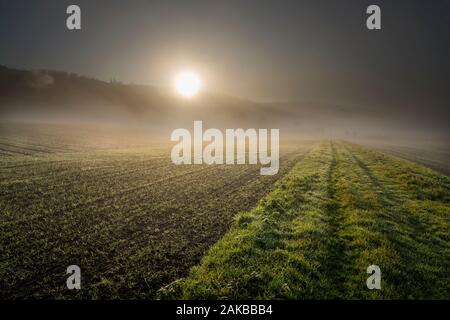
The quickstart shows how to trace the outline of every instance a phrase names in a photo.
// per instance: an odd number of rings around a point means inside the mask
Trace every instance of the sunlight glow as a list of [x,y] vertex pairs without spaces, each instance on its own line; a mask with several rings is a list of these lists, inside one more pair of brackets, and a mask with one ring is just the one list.
[[177,92],[181,95],[185,97],[192,97],[196,95],[199,91],[201,86],[201,81],[199,76],[197,73],[189,71],[184,71],[179,73],[176,77],[175,82],[175,87]]

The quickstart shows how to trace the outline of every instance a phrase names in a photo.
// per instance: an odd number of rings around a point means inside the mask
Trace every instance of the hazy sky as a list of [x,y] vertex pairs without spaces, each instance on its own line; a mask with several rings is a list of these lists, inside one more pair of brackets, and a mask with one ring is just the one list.
[[[70,71],[107,80],[114,78],[121,81],[162,86],[169,86],[175,73],[183,67],[191,67],[200,73],[208,90],[259,100],[312,100],[364,106],[380,105],[428,107],[448,114],[450,97],[450,0],[418,1],[330,1],[265,1],[261,0],[149,1],[6,1],[0,0],[0,64],[26,69],[39,68]],[[70,4],[79,4],[82,10],[82,31],[68,31],[65,26],[66,7]],[[382,31],[369,31],[366,27],[366,9],[369,4],[378,4],[382,10]]]

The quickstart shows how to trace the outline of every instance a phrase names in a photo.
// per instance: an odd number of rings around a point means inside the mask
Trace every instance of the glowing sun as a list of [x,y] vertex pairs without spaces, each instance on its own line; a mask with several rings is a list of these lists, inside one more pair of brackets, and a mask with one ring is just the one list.
[[191,97],[195,96],[199,92],[201,85],[201,80],[198,74],[194,72],[188,71],[183,71],[178,74],[175,79],[175,88],[177,92],[181,95],[185,97]]

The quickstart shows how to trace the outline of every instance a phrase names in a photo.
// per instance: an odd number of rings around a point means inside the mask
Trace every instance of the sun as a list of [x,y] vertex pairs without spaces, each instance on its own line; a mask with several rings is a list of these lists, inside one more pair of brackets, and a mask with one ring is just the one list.
[[178,74],[175,79],[175,88],[177,92],[181,95],[185,97],[192,97],[198,94],[201,86],[201,81],[200,77],[197,73],[190,71],[183,71]]

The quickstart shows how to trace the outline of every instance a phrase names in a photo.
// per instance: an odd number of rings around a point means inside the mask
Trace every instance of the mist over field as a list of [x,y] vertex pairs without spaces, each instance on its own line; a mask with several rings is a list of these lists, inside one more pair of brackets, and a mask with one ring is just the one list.
[[257,102],[242,98],[206,92],[191,100],[187,100],[175,95],[171,88],[160,88],[142,85],[124,84],[116,81],[106,82],[85,76],[63,72],[39,70],[27,71],[0,67],[0,112],[3,123],[10,121],[18,122],[84,125],[127,128],[150,133],[155,137],[169,139],[171,130],[181,127],[191,129],[194,120],[202,120],[207,128],[281,128],[282,138],[300,138],[307,139],[340,138],[358,141],[372,141],[376,143],[446,145],[449,137],[447,122],[449,116],[448,111],[430,111],[425,105],[422,111],[411,113],[405,112],[400,108],[387,108],[383,105],[368,107],[337,104],[313,101],[284,102]]

